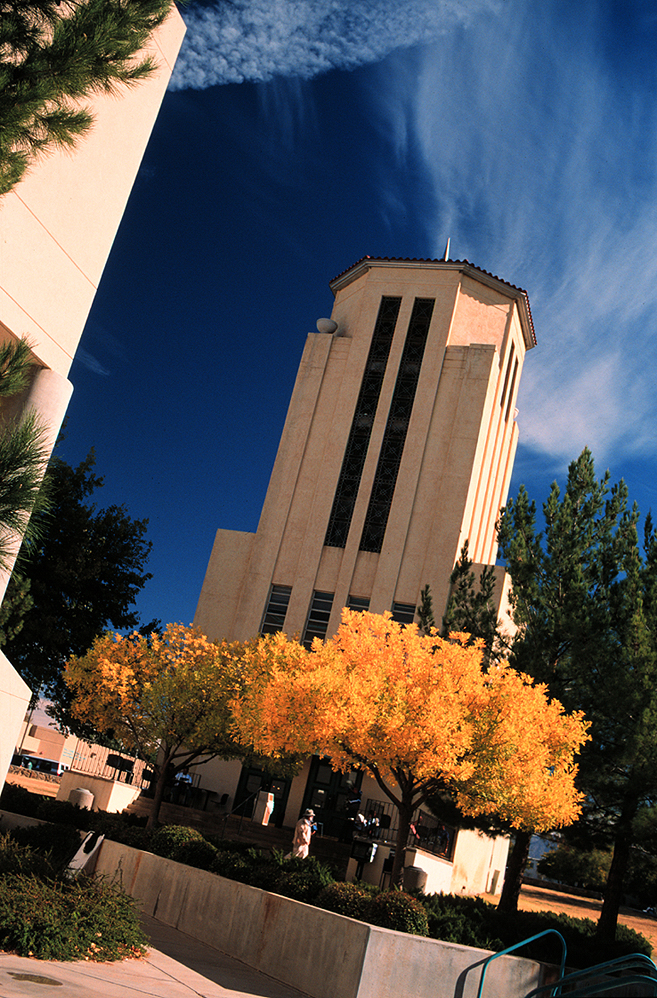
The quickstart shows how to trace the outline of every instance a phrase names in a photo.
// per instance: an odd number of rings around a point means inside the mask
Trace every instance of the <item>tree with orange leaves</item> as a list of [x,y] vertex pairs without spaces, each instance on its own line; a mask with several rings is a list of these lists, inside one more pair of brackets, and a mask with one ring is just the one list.
[[574,787],[575,755],[588,736],[582,714],[565,715],[559,703],[546,698],[546,688],[503,664],[484,669],[482,643],[469,646],[456,634],[449,640],[420,633],[415,625],[402,626],[389,617],[344,610],[341,626],[333,638],[323,642],[316,639],[310,652],[283,634],[261,638],[247,653],[261,668],[246,670],[253,678],[232,701],[236,737],[259,753],[272,757],[294,753],[328,755],[335,770],[358,766],[368,770],[399,811],[398,836],[392,880],[398,882],[413,812],[436,782],[454,791],[461,811],[472,816],[494,812],[514,826],[544,830],[569,823],[579,814],[580,796]]
[[216,757],[234,758],[240,755],[240,748],[231,735],[232,716],[228,706],[240,682],[242,644],[212,643],[197,629],[170,623],[163,634],[124,636],[109,632],[97,638],[85,656],[71,658],[65,666],[64,678],[73,695],[72,712],[75,717],[94,726],[98,731],[118,739],[126,749],[145,759],[154,758],[155,783],[154,804],[149,820],[149,827],[156,823],[168,777],[194,763],[204,762]]

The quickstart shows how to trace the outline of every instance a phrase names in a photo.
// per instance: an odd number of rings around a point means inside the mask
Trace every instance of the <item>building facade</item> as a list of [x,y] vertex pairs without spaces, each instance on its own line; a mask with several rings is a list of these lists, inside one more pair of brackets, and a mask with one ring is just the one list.
[[[331,318],[317,321],[318,331],[308,335],[257,533],[218,530],[194,621],[212,639],[243,640],[282,629],[307,644],[336,632],[343,607],[380,613],[388,610],[400,622],[414,621],[422,589],[429,584],[437,621],[446,609],[450,575],[465,540],[476,565],[494,565],[497,553],[495,522],[506,501],[517,443],[516,400],[526,351],[536,344],[527,293],[463,261],[425,261],[364,258],[330,282],[335,302]],[[259,770],[216,761],[200,768],[196,777],[251,815],[258,790],[266,786],[275,796],[274,821],[279,825],[293,826],[301,810],[313,806],[325,834],[347,838],[362,819],[376,826],[378,865],[370,868],[370,877],[383,876],[388,837],[393,842],[397,815],[372,778],[360,772],[334,773],[327,760],[314,757],[295,780],[271,780]],[[501,890],[507,842],[448,828],[427,813],[416,816],[417,846],[438,889],[473,892]],[[504,571],[498,568],[497,605],[502,613],[506,595]]]
[[257,533],[218,530],[194,621],[211,638],[246,639],[260,632],[283,630],[306,641],[335,632],[344,606],[380,613],[388,610],[401,622],[413,621],[422,587],[431,586],[437,619],[446,606],[451,571],[466,538],[474,563],[495,564],[497,549],[495,521],[506,500],[518,437],[515,405],[525,354],[536,342],[526,293],[464,262],[363,259],[331,282],[335,303],[331,320],[319,320],[321,330],[308,336]]
[[[73,390],[69,373],[93,300],[184,36],[185,25],[176,9],[149,39],[144,54],[151,54],[156,68],[152,75],[138,85],[111,95],[96,94],[86,102],[94,115],[93,128],[72,150],[61,149],[37,161],[22,181],[0,200],[0,343],[27,337],[32,353],[32,381],[22,396],[10,400],[12,418],[34,410],[45,428],[46,451],[52,451]],[[32,693],[0,651],[0,789],[3,783]],[[0,601],[4,595],[11,570],[0,572]],[[17,554],[21,538],[16,537],[13,543]]]

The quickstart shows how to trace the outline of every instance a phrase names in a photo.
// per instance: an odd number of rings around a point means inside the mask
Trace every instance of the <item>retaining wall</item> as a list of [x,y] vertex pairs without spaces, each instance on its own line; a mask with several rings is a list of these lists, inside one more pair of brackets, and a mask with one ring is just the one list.
[[[113,842],[103,842],[95,871],[122,884],[125,891],[140,901],[145,913],[198,939],[260,971],[317,998],[475,998],[480,978],[480,969],[489,952],[384,929],[341,916]],[[518,998],[545,981],[547,967],[533,961],[507,956],[495,960],[487,970],[484,998]]]

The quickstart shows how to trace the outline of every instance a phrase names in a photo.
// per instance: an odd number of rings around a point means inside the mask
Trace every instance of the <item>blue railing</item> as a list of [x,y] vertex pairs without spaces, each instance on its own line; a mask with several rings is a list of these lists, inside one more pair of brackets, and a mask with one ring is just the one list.
[[483,992],[483,988],[486,972],[490,963],[501,956],[507,955],[525,946],[538,939],[548,935],[555,935],[560,939],[562,946],[562,955],[560,969],[560,977],[564,976],[566,957],[566,943],[562,935],[556,929],[548,929],[521,941],[505,949],[491,955],[484,963],[482,967],[481,977],[476,998],[481,998]]

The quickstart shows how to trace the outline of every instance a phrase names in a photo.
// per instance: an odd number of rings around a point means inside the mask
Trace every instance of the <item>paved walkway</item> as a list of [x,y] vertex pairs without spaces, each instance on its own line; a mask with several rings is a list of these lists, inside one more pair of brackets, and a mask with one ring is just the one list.
[[304,998],[301,992],[281,984],[208,946],[151,918],[144,917],[143,926],[153,945],[145,959],[109,963],[41,961],[0,953],[0,998],[57,998],[58,994],[65,998]]

